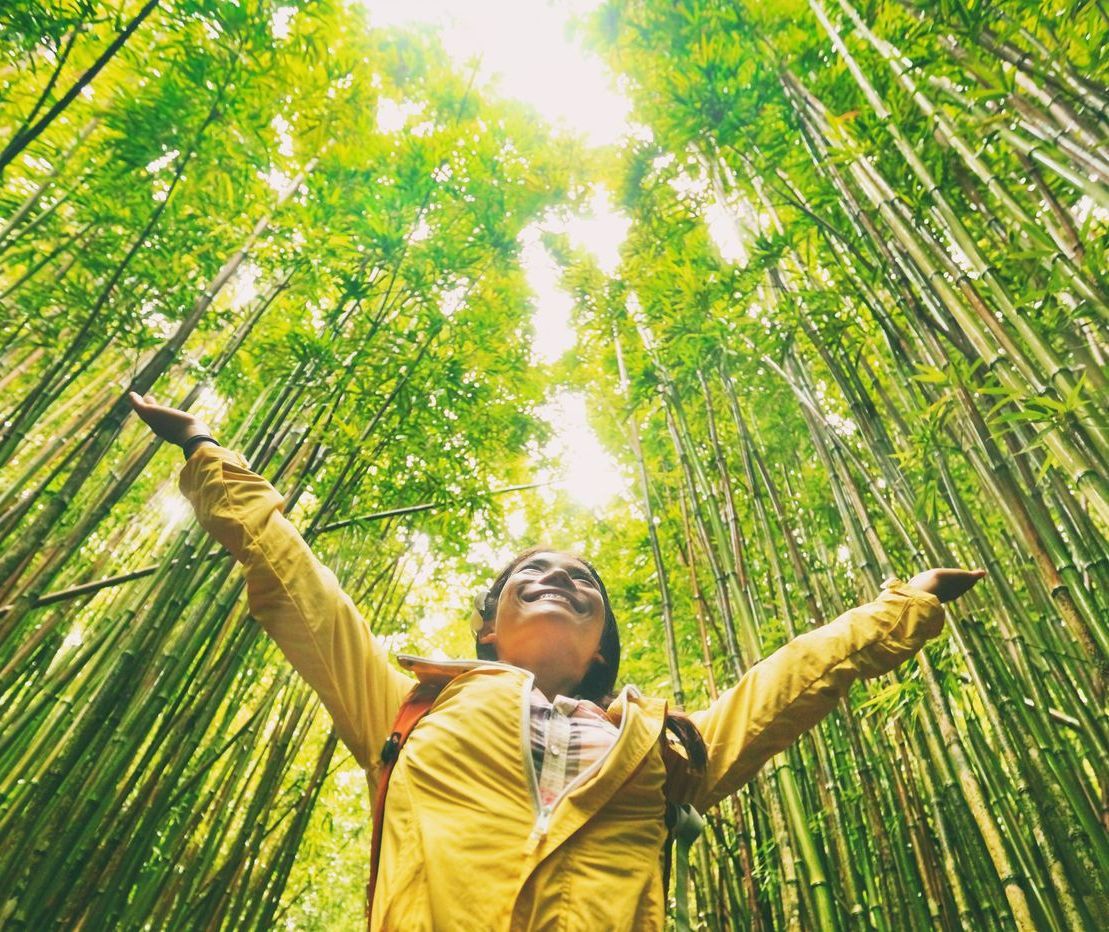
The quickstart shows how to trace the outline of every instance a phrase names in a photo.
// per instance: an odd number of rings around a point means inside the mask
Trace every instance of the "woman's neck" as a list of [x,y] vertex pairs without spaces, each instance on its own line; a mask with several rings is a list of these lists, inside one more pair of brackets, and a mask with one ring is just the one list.
[[545,675],[540,672],[532,671],[534,676],[534,687],[540,690],[549,702],[553,702],[557,696],[561,695],[569,697],[573,696],[580,679],[548,673]]

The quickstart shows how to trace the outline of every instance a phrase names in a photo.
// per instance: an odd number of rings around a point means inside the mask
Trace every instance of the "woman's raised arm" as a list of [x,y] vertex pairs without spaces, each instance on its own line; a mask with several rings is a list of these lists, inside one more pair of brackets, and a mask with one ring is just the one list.
[[707,752],[706,774],[690,799],[701,812],[746,784],[771,756],[783,750],[828,714],[856,680],[874,677],[889,671],[917,653],[929,639],[941,633],[945,617],[943,603],[965,592],[984,575],[984,571],[932,570],[911,580],[912,585],[890,579],[876,600],[842,614],[833,621],[798,636],[749,669],[736,685],[722,694],[708,709],[689,715],[704,736]]
[[[207,442],[193,449],[179,477],[179,488],[193,506],[200,524],[244,566],[250,612],[273,638],[295,669],[315,690],[332,716],[338,734],[362,767],[372,773],[401,702],[414,681],[394,667],[352,600],[340,587],[333,573],[319,562],[303,538],[283,514],[284,500],[268,481],[251,470],[242,455]],[[208,432],[205,426],[189,415],[136,396],[131,399],[137,411],[159,436],[176,443]]]

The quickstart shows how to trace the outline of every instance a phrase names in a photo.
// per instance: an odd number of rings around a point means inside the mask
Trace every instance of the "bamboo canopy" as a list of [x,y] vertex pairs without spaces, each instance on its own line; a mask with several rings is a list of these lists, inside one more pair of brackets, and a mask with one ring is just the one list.
[[[867,684],[709,816],[690,872],[699,929],[1089,929],[1109,916],[1109,398],[1105,243],[1109,243],[1109,14],[1097,3],[608,1],[582,19],[582,34],[623,81],[636,131],[601,152],[477,86],[426,31],[377,30],[362,5],[334,0],[62,0],[0,10],[0,928],[358,928],[369,852],[366,789],[314,698],[248,616],[240,574],[195,525],[173,486],[182,460],[129,416],[129,389],[195,412],[286,495],[286,511],[392,649],[466,651],[464,582],[491,574],[472,541],[516,542],[509,511],[525,517],[531,539],[572,541],[600,565],[623,629],[623,677],[690,708],[705,704],[784,642],[927,566],[986,566],[988,580],[948,609],[945,631],[911,662]],[[545,240],[573,302],[578,344],[556,367],[537,364],[526,339],[533,303],[521,263],[520,233],[551,210],[577,207],[596,183],[608,186],[631,225],[614,271],[563,236]],[[600,514],[584,511],[534,473],[547,427],[540,405],[563,388],[586,398],[592,426],[628,479],[626,493]]]
[[[646,133],[625,152],[621,197],[633,222],[620,267],[610,278],[579,254],[564,263],[583,326],[597,334],[595,357],[580,366],[633,386],[612,440],[633,447],[656,496],[653,535],[691,569],[690,590],[666,595],[675,617],[706,617],[677,636],[685,664],[714,666],[711,689],[722,688],[787,638],[837,615],[844,600],[865,599],[885,577],[922,565],[986,565],[997,587],[949,608],[948,636],[833,716],[764,770],[715,821],[695,883],[707,925],[738,928],[1092,928],[1107,911],[1109,799],[1105,745],[1106,593],[1104,198],[1104,12],[1082,5],[985,7],[811,2],[775,4],[608,4],[593,20],[594,39],[627,80]],[[599,337],[612,330],[627,337],[614,359]]]

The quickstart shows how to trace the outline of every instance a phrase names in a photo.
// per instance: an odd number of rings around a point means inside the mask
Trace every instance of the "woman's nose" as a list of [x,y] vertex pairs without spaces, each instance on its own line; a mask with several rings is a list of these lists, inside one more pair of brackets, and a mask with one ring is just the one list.
[[549,568],[546,573],[541,575],[540,580],[545,583],[572,589],[574,586],[573,580],[569,573],[562,567],[555,566]]

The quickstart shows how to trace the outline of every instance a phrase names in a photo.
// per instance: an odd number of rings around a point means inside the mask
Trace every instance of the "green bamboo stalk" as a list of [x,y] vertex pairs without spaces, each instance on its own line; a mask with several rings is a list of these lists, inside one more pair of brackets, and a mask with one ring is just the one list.
[[[626,420],[633,453],[639,465],[642,498],[648,533],[659,589],[667,658],[670,676],[670,685],[677,705],[682,708],[685,704],[685,695],[683,690],[667,572],[664,564],[651,502],[650,485],[641,447],[635,412],[633,407],[629,412]],[[613,328],[613,345],[617,366],[618,377],[626,401],[628,394],[628,378],[618,332]]]

